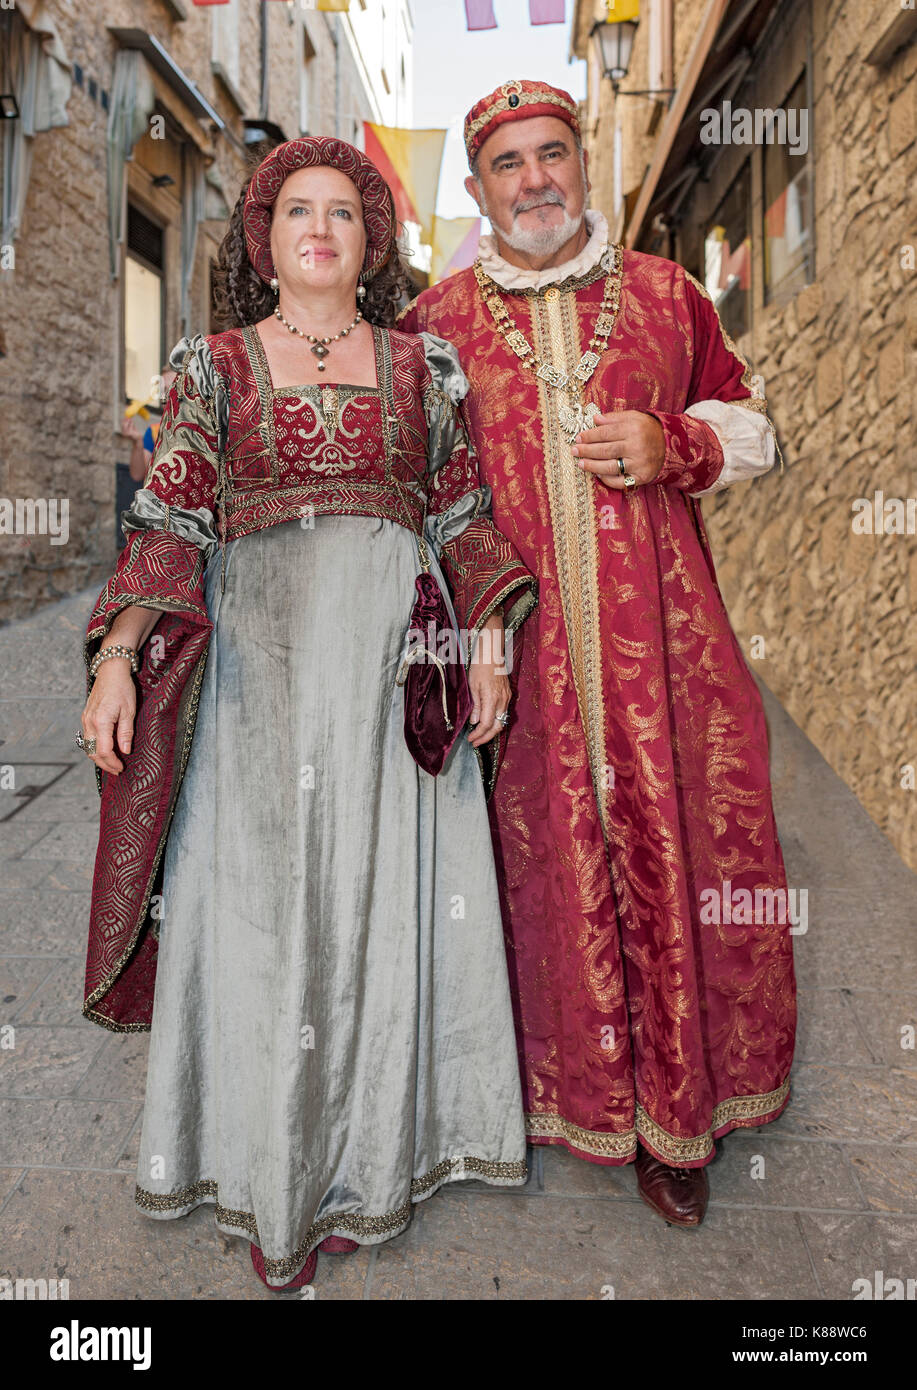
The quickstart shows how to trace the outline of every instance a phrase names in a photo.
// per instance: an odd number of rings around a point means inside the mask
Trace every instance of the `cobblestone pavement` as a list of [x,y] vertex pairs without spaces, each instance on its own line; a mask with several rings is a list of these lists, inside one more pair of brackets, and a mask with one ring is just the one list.
[[[808,889],[808,932],[795,938],[801,1024],[790,1105],[776,1124],[727,1136],[709,1170],[712,1196],[706,1221],[697,1231],[669,1227],[639,1200],[633,1169],[590,1166],[555,1148],[533,1149],[529,1184],[510,1192],[456,1183],[418,1206],[410,1230],[387,1244],[346,1257],[320,1257],[314,1296],[338,1299],[602,1299],[612,1285],[617,1299],[849,1299],[854,1278],[913,1275],[917,1236],[917,1060],[902,1044],[902,1028],[917,1023],[914,930],[917,881],[855,799],[766,690],[776,805],[790,886]],[[84,697],[81,639],[95,588],[0,629],[0,764],[16,765],[16,789],[0,797],[0,1276],[69,1278],[71,1298],[240,1299],[296,1298],[270,1294],[253,1275],[246,1242],[218,1232],[209,1204],[176,1221],[151,1221],[132,1203],[148,1035],[113,1035],[81,1018],[83,957],[98,829],[98,800],[92,767],[72,743]],[[755,1154],[765,1157],[765,1177],[752,1177]]]

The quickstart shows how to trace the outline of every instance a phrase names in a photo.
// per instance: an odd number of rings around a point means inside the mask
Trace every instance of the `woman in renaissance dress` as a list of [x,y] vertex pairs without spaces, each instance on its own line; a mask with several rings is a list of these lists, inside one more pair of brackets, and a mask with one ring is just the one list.
[[[391,330],[404,284],[391,190],[359,150],[329,137],[280,144],[259,164],[241,197],[221,252],[236,328],[181,339],[170,356],[176,372],[147,476],[123,519],[128,541],[88,623],[86,641],[88,696],[78,741],[96,764],[102,811],[90,924],[84,1014],[114,1031],[152,1030],[135,1203],[152,1218],[175,1218],[211,1201],[219,1229],[248,1238],[258,1275],[274,1290],[310,1282],[320,1249],[334,1254],[387,1240],[407,1228],[413,1204],[463,1177],[514,1186],[526,1180],[523,1116],[499,905],[486,810],[510,713],[501,642],[534,607],[534,579],[493,524],[462,421],[466,379],[448,342]],[[472,732],[457,737],[438,777],[420,767],[406,744],[403,657],[417,574],[425,553],[456,632],[465,632]]]

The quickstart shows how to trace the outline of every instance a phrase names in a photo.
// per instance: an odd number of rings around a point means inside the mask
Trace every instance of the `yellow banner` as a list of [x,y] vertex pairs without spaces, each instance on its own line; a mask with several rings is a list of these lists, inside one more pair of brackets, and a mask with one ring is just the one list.
[[626,21],[639,19],[639,0],[607,0],[607,19],[611,22]]
[[333,12],[348,12],[350,0],[317,0],[317,8],[320,11]]
[[434,224],[430,284],[434,285],[456,271],[468,268],[474,262],[481,226],[481,218],[444,219],[437,217]]
[[[389,172],[385,167],[386,159],[407,197],[406,204],[398,195],[398,189],[393,186],[399,218],[420,222],[422,230],[422,240],[428,244],[432,243],[434,214],[446,131],[438,129],[414,130],[381,126],[368,122],[364,125],[378,143],[384,158],[377,161],[384,176]],[[367,140],[367,154],[373,158],[372,141]]]

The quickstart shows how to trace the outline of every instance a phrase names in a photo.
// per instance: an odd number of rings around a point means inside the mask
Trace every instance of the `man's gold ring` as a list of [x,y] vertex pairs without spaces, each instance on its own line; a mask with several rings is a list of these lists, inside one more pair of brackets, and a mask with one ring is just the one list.
[[616,461],[620,476],[626,476],[626,467],[624,461],[624,459],[619,457]]
[[625,491],[629,493],[637,486],[637,479],[632,475],[625,473],[624,475]]

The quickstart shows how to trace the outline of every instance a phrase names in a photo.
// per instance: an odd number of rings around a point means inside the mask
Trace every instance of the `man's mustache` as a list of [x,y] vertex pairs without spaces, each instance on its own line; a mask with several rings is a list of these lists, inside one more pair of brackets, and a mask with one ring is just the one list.
[[565,208],[565,198],[557,191],[548,191],[538,197],[524,200],[514,206],[513,213],[514,220],[520,213],[546,205],[559,205]]

